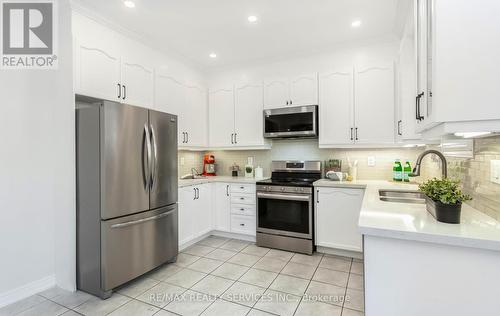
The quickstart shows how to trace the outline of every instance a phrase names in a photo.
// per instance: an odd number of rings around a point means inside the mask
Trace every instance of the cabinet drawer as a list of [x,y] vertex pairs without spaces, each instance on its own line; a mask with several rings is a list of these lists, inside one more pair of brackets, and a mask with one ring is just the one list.
[[231,184],[231,192],[234,193],[254,194],[255,194],[256,190],[256,185],[254,184]]
[[255,205],[243,204],[233,204],[231,207],[231,213],[233,214],[246,215],[255,216],[256,212],[256,207]]
[[232,214],[231,217],[231,232],[238,233],[254,235],[256,235],[256,220],[255,216],[236,215]]
[[256,201],[256,199],[255,194],[232,194],[231,199],[231,203],[234,204],[246,204],[255,205]]

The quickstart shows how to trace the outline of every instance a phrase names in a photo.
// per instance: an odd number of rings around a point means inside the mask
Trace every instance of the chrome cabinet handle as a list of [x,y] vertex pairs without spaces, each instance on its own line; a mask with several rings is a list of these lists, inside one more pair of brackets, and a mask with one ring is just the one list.
[[189,143],[189,134],[190,133],[186,132],[186,143]]
[[229,196],[229,185],[226,185],[226,195]]
[[118,89],[118,98],[121,99],[121,84],[119,83],[117,83]]
[[319,203],[319,190],[317,190],[316,193],[316,203]]
[[294,104],[293,103],[291,99],[290,101],[290,105]]
[[353,138],[353,129],[351,126],[350,131],[350,139],[352,142]]
[[355,131],[355,139],[356,141],[359,140],[358,137],[358,129],[356,126]]
[[244,223],[240,223],[240,226],[245,226],[245,224]]
[[235,144],[237,144],[237,133],[234,133],[234,136]]
[[397,132],[399,136],[402,136],[401,127],[402,120],[399,120],[397,124]]
[[198,187],[197,189],[196,187],[197,193],[197,198],[198,200],[200,196],[199,192],[200,192]]
[[165,217],[171,214],[176,209],[171,209],[173,210],[168,211],[165,213],[150,217],[138,220],[121,223],[112,225],[111,228],[121,228],[137,224],[142,223],[153,220],[159,219],[163,217]]
[[146,192],[148,192],[150,188],[151,176],[151,168],[152,150],[150,134],[147,124],[146,122],[144,126],[144,131],[145,143],[147,151],[146,168],[144,168],[144,161],[143,163],[143,172],[145,172],[145,188]]
[[231,143],[234,144],[234,133],[232,133],[231,136]]
[[126,86],[125,85],[121,85],[123,86],[123,95],[122,99],[125,100],[126,98]]
[[151,124],[150,126],[151,132],[152,145],[153,153],[154,160],[153,158],[153,166],[151,172],[151,190],[153,190],[153,188],[157,179],[158,167],[158,153],[156,139],[154,128]]
[[196,200],[196,188],[193,188],[194,194],[193,200]]

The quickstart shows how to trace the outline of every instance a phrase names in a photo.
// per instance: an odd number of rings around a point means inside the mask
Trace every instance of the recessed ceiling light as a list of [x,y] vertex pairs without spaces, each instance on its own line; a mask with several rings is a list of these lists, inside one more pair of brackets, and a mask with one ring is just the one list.
[[127,0],[123,2],[125,6],[129,8],[133,8],[135,7],[135,3],[133,1]]
[[211,58],[216,58],[217,56],[217,54],[215,53],[210,53],[209,56]]
[[258,19],[256,16],[252,15],[250,16],[248,16],[248,21],[252,23],[256,22]]
[[354,20],[351,24],[352,27],[357,27],[361,26],[362,23],[361,20]]

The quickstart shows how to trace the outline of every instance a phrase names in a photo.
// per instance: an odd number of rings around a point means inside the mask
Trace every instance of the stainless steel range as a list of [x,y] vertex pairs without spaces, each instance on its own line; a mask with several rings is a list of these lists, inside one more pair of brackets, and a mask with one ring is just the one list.
[[312,254],[314,246],[313,239],[313,231],[314,197],[313,182],[321,178],[321,161],[272,161],[272,179],[257,182],[257,231],[256,244],[260,246],[275,248],[308,254]]

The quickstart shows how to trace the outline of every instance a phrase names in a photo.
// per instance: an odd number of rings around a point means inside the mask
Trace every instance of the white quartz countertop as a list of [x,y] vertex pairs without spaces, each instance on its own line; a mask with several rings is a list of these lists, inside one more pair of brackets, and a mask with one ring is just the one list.
[[375,236],[444,244],[500,251],[500,223],[494,219],[464,203],[462,207],[461,224],[449,224],[438,222],[426,209],[425,204],[415,204],[388,202],[379,200],[379,189],[417,190],[417,184],[396,183],[389,181],[379,181],[373,180],[345,182],[326,180],[318,180],[313,185],[317,187],[365,188],[365,192],[359,219],[359,229],[362,234]]
[[188,186],[201,184],[206,183],[220,182],[231,183],[251,183],[255,184],[258,181],[269,179],[269,177],[259,178],[236,177],[228,176],[207,176],[207,177],[195,179],[188,179],[184,180],[180,179],[178,181],[178,187],[184,187]]

